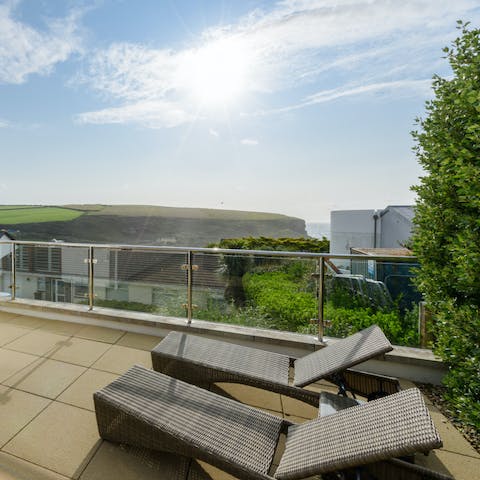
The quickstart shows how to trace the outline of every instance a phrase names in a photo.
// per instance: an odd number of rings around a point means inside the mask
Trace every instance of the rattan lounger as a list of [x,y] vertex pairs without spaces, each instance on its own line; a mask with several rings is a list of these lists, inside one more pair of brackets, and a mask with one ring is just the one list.
[[294,373],[293,384],[289,384],[289,372],[290,360],[289,356],[178,332],[170,332],[151,352],[153,368],[158,371],[207,389],[215,382],[241,383],[287,395],[317,406],[320,394],[301,388],[320,379],[326,379],[336,384],[339,388],[339,393],[344,394],[348,391],[370,398],[374,398],[399,391],[398,379],[346,369],[392,350],[392,346],[379,327],[374,325],[366,329],[294,361]]
[[[317,474],[326,474],[363,465],[373,464],[373,468],[386,470],[390,479],[398,478],[392,474],[396,471],[404,472],[404,467],[389,466],[388,459],[430,450],[441,446],[441,441],[418,390],[410,389],[321,418],[297,425],[262,411],[140,366],[134,366],[124,375],[94,394],[95,408],[100,436],[107,440],[159,451],[165,451],[205,461],[241,479],[286,480],[300,479]],[[286,432],[286,446],[275,472],[272,464],[281,432]],[[407,479],[446,478],[435,474],[415,476],[418,467],[409,467]]]

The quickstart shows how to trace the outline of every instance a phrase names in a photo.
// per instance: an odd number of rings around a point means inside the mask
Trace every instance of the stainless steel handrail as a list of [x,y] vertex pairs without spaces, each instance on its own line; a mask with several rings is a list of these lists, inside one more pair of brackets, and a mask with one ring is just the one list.
[[338,260],[387,261],[406,263],[417,263],[417,258],[413,256],[400,256],[320,253],[280,251],[252,250],[231,249],[192,247],[154,246],[144,245],[110,244],[75,243],[60,242],[42,242],[14,240],[3,243],[12,245],[12,275],[11,298],[16,299],[16,264],[15,257],[16,247],[21,245],[51,247],[78,247],[88,249],[88,289],[88,302],[90,311],[94,306],[94,265],[96,261],[94,257],[94,250],[104,249],[113,250],[151,251],[169,253],[182,253],[187,255],[187,265],[188,269],[187,282],[187,302],[186,306],[187,316],[187,324],[190,325],[192,320],[193,304],[192,258],[194,253],[213,254],[270,257],[313,259],[318,260],[318,316],[317,320],[318,340],[323,341],[324,321],[324,305],[325,293],[324,278],[326,260],[334,259]]
[[383,261],[388,260],[393,260],[401,262],[407,262],[416,261],[416,256],[410,256],[367,255],[355,254],[342,254],[322,253],[302,252],[280,251],[256,250],[230,249],[198,247],[151,246],[147,245],[117,244],[76,243],[60,242],[47,242],[25,241],[14,240],[4,243],[12,243],[18,245],[34,245],[57,247],[65,246],[68,247],[82,247],[86,248],[95,247],[95,249],[129,250],[144,251],[153,251],[177,253],[183,253],[188,254],[188,252],[196,253],[219,254],[231,254],[267,256],[272,256],[298,258],[315,258],[344,259],[362,259],[379,260]]

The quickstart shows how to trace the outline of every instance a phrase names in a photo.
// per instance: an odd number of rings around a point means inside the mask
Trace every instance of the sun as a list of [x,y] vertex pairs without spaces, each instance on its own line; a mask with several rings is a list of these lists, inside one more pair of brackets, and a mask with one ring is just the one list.
[[246,92],[248,83],[247,79],[249,72],[249,62],[248,53],[241,42],[233,38],[226,38],[213,41],[197,49],[191,51],[183,72],[186,87],[193,100],[205,108],[215,108],[229,106],[239,101]]

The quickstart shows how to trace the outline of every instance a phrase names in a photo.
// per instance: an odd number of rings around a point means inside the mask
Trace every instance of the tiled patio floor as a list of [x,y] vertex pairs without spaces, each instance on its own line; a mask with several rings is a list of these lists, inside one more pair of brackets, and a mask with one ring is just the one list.
[[[83,480],[134,480],[169,478],[161,466],[134,452],[101,440],[97,433],[92,393],[110,382],[135,363],[151,368],[150,351],[160,338],[93,326],[41,319],[0,312],[0,479],[17,480],[33,479],[44,480],[78,479]],[[428,456],[419,456],[418,463],[454,476],[457,480],[479,478],[480,456],[431,404],[432,416],[444,442],[444,447]],[[244,402],[298,422],[317,416],[315,408],[283,396],[243,386],[229,384],[221,386],[232,396]],[[232,479],[232,477],[205,464],[205,469],[216,479]],[[313,387],[331,389],[326,383]],[[406,381],[402,381],[405,387],[412,386]]]

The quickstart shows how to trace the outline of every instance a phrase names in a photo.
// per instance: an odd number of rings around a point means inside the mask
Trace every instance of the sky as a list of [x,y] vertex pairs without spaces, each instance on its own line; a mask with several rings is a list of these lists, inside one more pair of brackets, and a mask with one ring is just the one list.
[[415,118],[425,116],[425,101],[432,98],[431,80],[434,73],[447,78],[452,75],[442,49],[458,37],[457,20],[470,21],[474,28],[480,25],[480,1],[474,0],[105,0],[0,0],[0,204],[66,204],[70,203],[145,204],[274,212],[299,217],[309,221],[329,222],[330,210],[383,208],[389,205],[410,205],[416,200],[410,189],[422,174],[412,149],[411,131],[416,128]]

